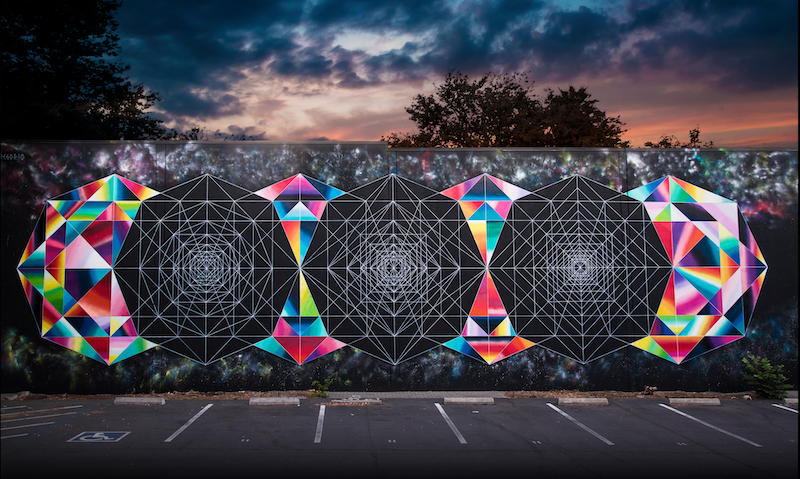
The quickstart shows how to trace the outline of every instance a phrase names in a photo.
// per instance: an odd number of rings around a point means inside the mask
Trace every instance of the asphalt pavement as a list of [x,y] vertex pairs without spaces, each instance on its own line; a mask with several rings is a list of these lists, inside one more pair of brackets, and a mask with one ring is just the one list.
[[302,399],[299,406],[250,406],[247,401],[219,401],[197,400],[168,401],[165,405],[114,405],[112,401],[48,401],[44,400],[2,401],[2,477],[91,477],[232,477],[245,474],[269,477],[381,478],[388,477],[499,477],[717,478],[798,477],[798,411],[777,401],[723,399],[720,406],[673,407],[664,399],[611,399],[608,406],[565,406],[552,399],[495,399],[492,405],[446,404],[442,398],[383,398],[381,405],[337,405],[329,399]]

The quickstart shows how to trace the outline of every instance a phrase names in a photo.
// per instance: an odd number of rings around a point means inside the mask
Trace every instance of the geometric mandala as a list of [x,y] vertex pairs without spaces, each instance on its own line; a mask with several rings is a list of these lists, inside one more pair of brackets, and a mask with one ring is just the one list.
[[657,301],[664,289],[670,272],[670,262],[643,205],[638,201],[581,176],[573,176],[540,189],[514,203],[511,222],[515,247],[500,257],[504,263],[499,274],[508,281],[524,286],[515,292],[517,303],[514,313],[519,325],[518,334],[541,346],[585,364],[622,348],[648,335],[655,320]]
[[469,228],[463,220],[457,202],[421,185],[391,174],[329,201],[327,225],[329,235],[326,247],[330,256],[327,280],[318,279],[318,283],[326,286],[325,295],[328,299],[327,315],[331,324],[330,335],[360,350],[393,364],[398,364],[445,342],[460,333],[460,324],[468,314],[469,304],[483,277],[484,265]]
[[766,262],[749,228],[736,203],[674,177],[668,176],[626,193],[631,197],[643,201],[671,261],[672,271],[657,312],[658,317],[648,335],[632,345],[678,364],[729,343],[744,336],[767,271]]
[[203,364],[207,364],[242,350],[270,335],[274,314],[272,310],[272,257],[276,254],[272,245],[272,229],[278,224],[270,202],[239,187],[205,174],[144,201],[120,254],[117,269],[123,293],[128,298],[132,317],[141,336],[175,353]]
[[142,201],[158,193],[153,190],[116,175],[112,175],[48,201],[37,223],[18,265],[19,275],[43,338],[109,365],[151,348],[154,344],[140,337],[133,323],[114,270],[121,248]]

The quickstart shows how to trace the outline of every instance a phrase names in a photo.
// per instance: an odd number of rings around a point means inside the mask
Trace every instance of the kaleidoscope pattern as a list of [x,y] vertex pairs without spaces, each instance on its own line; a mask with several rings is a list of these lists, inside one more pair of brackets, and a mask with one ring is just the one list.
[[142,201],[156,195],[156,191],[116,175],[112,175],[48,201],[39,219],[18,265],[19,275],[43,338],[108,365],[113,364],[156,345],[138,335],[114,270],[123,243],[127,236]]
[[275,206],[281,224],[289,242],[299,269],[272,336],[255,344],[255,346],[288,360],[301,364],[341,348],[346,345],[328,335],[326,327],[317,307],[302,270],[302,265],[319,222],[322,218],[328,201],[343,194],[342,191],[299,174],[255,193],[271,201]]
[[352,191],[330,202],[328,219],[329,243],[323,246],[329,255],[326,294],[328,298],[328,314],[332,325],[330,334],[355,348],[393,364],[397,364],[427,351],[460,334],[460,324],[469,311],[468,297],[474,298],[485,271],[482,256],[462,215],[457,202],[430,189],[393,174]]
[[743,337],[768,270],[765,260],[749,228],[736,203],[674,177],[668,176],[626,193],[631,197],[644,202],[647,211],[669,256],[673,268],[657,311],[657,317],[647,337],[632,343],[637,347],[663,358],[679,364]]
[[245,349],[269,336],[276,317],[273,304],[273,266],[276,261],[288,262],[293,251],[272,242],[278,222],[271,202],[244,189],[208,175],[205,175],[169,189],[143,202],[123,248],[116,268],[125,297],[129,300],[133,319],[141,336],[170,351],[203,364],[207,364]]
[[346,193],[300,173],[254,193],[207,174],[160,193],[114,174],[48,201],[18,263],[19,276],[43,338],[109,365],[156,346],[205,365],[253,346],[300,365],[348,345],[390,364],[399,364],[441,345],[490,365],[536,345],[585,364],[630,345],[679,364],[744,336],[767,272],[766,261],[736,203],[671,176],[623,194],[577,175],[530,192],[486,174],[439,192],[392,174]]
[[491,364],[533,346],[534,343],[516,335],[515,329],[499,294],[489,269],[491,260],[513,201],[529,194],[527,191],[488,175],[482,175],[444,191],[442,194],[458,201],[481,254],[486,268],[474,302],[459,337],[449,340],[444,345],[471,357],[483,360]]

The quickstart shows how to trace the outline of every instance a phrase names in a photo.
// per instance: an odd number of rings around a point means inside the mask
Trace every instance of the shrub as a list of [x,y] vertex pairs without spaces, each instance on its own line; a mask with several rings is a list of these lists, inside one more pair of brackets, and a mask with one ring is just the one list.
[[334,379],[338,378],[338,373],[334,372],[321,382],[317,380],[312,381],[312,388],[314,388],[314,392],[310,394],[310,397],[328,398],[327,392],[329,389]]
[[746,357],[742,359],[745,369],[743,373],[743,377],[759,396],[768,399],[782,399],[786,396],[786,392],[791,386],[786,383],[787,379],[783,373],[783,365],[773,366],[768,359],[753,355],[752,353],[748,352]]

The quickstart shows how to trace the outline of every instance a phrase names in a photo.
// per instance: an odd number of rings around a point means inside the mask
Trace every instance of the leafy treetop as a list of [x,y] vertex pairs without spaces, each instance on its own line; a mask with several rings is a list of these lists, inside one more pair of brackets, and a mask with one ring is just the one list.
[[617,117],[609,117],[595,105],[598,100],[592,99],[586,87],[555,91],[547,88],[547,95],[542,102],[533,92],[533,83],[525,73],[501,74],[489,73],[478,79],[472,79],[467,75],[450,72],[441,85],[436,85],[432,95],[417,95],[410,106],[405,109],[418,129],[417,133],[390,133],[380,139],[389,142],[390,147],[623,147],[629,144],[621,140],[623,122]]

